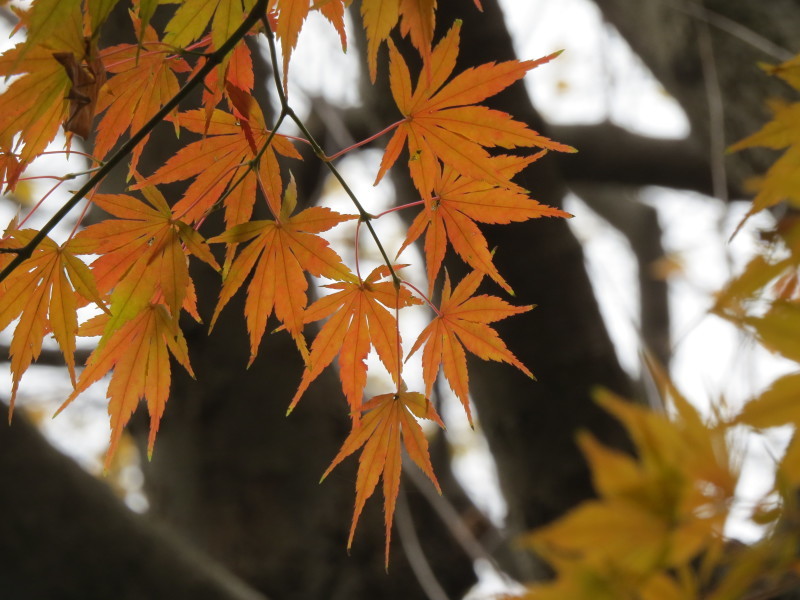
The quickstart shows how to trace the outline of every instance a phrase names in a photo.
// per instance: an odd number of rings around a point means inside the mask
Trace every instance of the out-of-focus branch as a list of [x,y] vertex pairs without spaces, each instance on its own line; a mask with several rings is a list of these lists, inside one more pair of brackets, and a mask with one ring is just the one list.
[[595,211],[626,237],[638,263],[639,305],[639,329],[642,345],[663,365],[669,364],[671,354],[670,333],[670,316],[668,302],[668,287],[665,279],[655,276],[654,266],[665,254],[661,243],[662,232],[655,209],[638,201],[636,189],[628,187],[596,185],[579,185],[573,187],[574,191]]
[[220,565],[183,542],[172,533],[153,525],[124,507],[108,488],[49,445],[19,414],[12,425],[0,427],[0,509],[4,517],[0,522],[0,588],[6,598],[80,598],[90,600],[113,597],[123,600],[146,598],[192,598],[196,600],[265,600],[264,596],[252,589]]
[[[578,154],[558,155],[559,167],[569,183],[598,183],[637,186],[651,185],[690,190],[709,195],[714,195],[714,183],[708,154],[691,139],[665,139],[638,135],[608,122],[589,125],[551,126],[548,131],[554,139],[578,148]],[[735,182],[728,181],[728,188],[734,198],[745,196]]]

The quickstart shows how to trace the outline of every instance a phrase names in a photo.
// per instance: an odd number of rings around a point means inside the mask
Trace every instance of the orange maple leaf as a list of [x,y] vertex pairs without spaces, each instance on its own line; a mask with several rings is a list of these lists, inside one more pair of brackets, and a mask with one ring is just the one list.
[[[75,385],[75,339],[78,328],[77,307],[88,300],[104,306],[89,268],[76,255],[76,245],[73,239],[60,246],[49,238],[45,238],[34,251],[32,256],[13,271],[0,287],[0,332],[8,327],[15,319],[19,319],[14,331],[10,348],[12,379],[9,419],[12,413],[19,384],[24,373],[41,352],[43,338],[48,332],[52,332],[63,354],[73,385]],[[22,248],[37,234],[36,230],[14,230],[2,245],[7,248]]]
[[[370,78],[374,83],[377,72],[377,53],[382,43],[388,39],[391,32],[399,21],[401,36],[410,38],[412,44],[419,52],[424,62],[430,64],[431,52],[435,23],[436,0],[363,0],[361,7],[362,18],[367,38],[367,56]],[[475,1],[477,8],[482,11],[480,3]]]
[[337,455],[322,476],[323,480],[342,460],[362,447],[356,483],[356,502],[347,547],[351,547],[357,523],[366,501],[373,493],[381,476],[383,483],[386,546],[385,551],[385,565],[388,570],[389,552],[394,511],[399,488],[402,462],[401,441],[409,456],[422,470],[441,492],[430,461],[427,441],[417,418],[433,420],[444,429],[444,424],[430,401],[422,393],[402,391],[375,396],[363,405],[361,409],[365,414],[359,423],[354,423],[351,432]]
[[533,375],[508,349],[495,330],[486,324],[531,310],[534,306],[513,306],[499,298],[487,295],[473,296],[484,275],[477,270],[464,277],[452,292],[449,277],[446,272],[439,314],[420,334],[410,352],[409,357],[424,344],[423,359],[423,378],[426,385],[426,395],[430,394],[441,364],[451,388],[459,398],[469,418],[472,423],[468,392],[468,373],[464,348],[484,360],[492,360],[511,364],[533,379]]
[[180,123],[182,127],[205,137],[182,148],[152,175],[142,180],[136,187],[194,179],[174,208],[175,213],[188,222],[197,221],[221,198],[230,185],[244,176],[239,186],[225,200],[227,225],[231,227],[249,220],[255,199],[256,181],[260,177],[273,213],[278,213],[283,188],[276,154],[299,159],[300,155],[289,141],[281,135],[275,135],[260,160],[257,175],[247,163],[256,156],[257,151],[266,141],[270,134],[264,123],[260,109],[253,103],[246,121],[222,110],[214,110],[209,121],[203,108],[180,114]]
[[296,205],[296,189],[292,178],[275,220],[258,220],[234,226],[222,234],[210,239],[210,243],[236,244],[251,241],[237,256],[225,276],[218,303],[211,321],[212,328],[221,311],[252,271],[253,276],[249,285],[245,307],[245,316],[251,344],[250,365],[255,358],[269,318],[273,311],[295,340],[301,353],[307,358],[307,348],[302,334],[304,311],[307,305],[307,283],[304,272],[319,277],[345,281],[354,281],[355,277],[325,240],[315,234],[328,230],[342,222],[354,219],[356,215],[344,215],[324,207],[310,207],[291,217]]
[[522,190],[493,169],[491,157],[484,147],[538,147],[557,151],[574,152],[573,148],[553,141],[528,128],[525,124],[514,120],[506,113],[475,104],[499,92],[520,79],[530,70],[555,58],[558,52],[534,61],[510,61],[486,64],[466,70],[445,84],[455,66],[458,52],[460,25],[459,20],[432,52],[429,64],[425,64],[413,93],[408,67],[393,43],[389,39],[391,92],[404,118],[387,145],[375,184],[396,161],[407,141],[409,156],[409,169],[415,185],[424,197],[428,197],[434,185],[439,160],[450,165],[459,173],[474,179],[517,190]]
[[271,0],[268,5],[276,35],[281,44],[281,51],[283,58],[283,72],[285,85],[292,53],[297,44],[300,32],[309,13],[313,9],[318,9],[323,16],[333,24],[339,35],[343,51],[347,45],[344,24],[344,14],[345,2],[341,0],[324,0],[313,2],[308,2],[292,0]]
[[400,382],[400,339],[396,318],[387,308],[399,308],[422,303],[405,288],[396,289],[391,281],[380,281],[389,276],[389,269],[385,265],[375,268],[365,280],[339,282],[324,286],[331,289],[340,290],[316,301],[305,311],[303,322],[308,323],[330,317],[320,330],[312,344],[309,360],[298,389],[290,404],[289,411],[293,409],[306,389],[332,361],[339,354],[339,375],[353,418],[360,418],[362,393],[366,382],[367,368],[365,362],[371,346],[375,348],[380,359],[396,384]]
[[192,304],[184,305],[192,286],[188,266],[187,253],[196,256],[217,270],[221,269],[206,243],[198,232],[182,221],[176,218],[163,196],[156,188],[146,187],[142,191],[147,203],[129,195],[96,194],[93,199],[94,204],[117,218],[92,225],[78,234],[75,239],[84,244],[84,251],[101,254],[91,265],[101,291],[106,292],[113,288],[110,300],[113,327],[118,327],[135,316],[152,301],[156,293],[160,293],[173,316],[177,317],[182,306],[198,319]]
[[[137,44],[122,44],[104,49],[100,55],[107,73],[113,74],[102,89],[98,102],[97,113],[106,112],[98,123],[94,151],[97,158],[102,160],[126,131],[136,132],[144,126],[181,87],[175,73],[186,73],[192,70],[183,58],[174,54],[173,49],[165,44],[160,45],[157,34],[152,27],[145,27],[143,37],[144,48]],[[149,135],[134,150],[128,171],[133,173]],[[180,123],[177,110],[172,113],[177,127]]]
[[[452,167],[445,165],[443,169],[439,169],[433,188],[434,197],[423,200],[425,206],[412,223],[397,256],[427,230],[424,248],[425,252],[429,289],[432,289],[446,252],[448,240],[459,256],[473,268],[489,276],[507,291],[513,294],[512,289],[494,266],[487,241],[475,223],[504,224],[547,216],[554,217],[572,217],[569,213],[556,208],[540,204],[523,193],[460,175]],[[544,154],[544,151],[529,157],[504,156],[492,157],[490,161],[496,172],[509,179]]]
[[111,439],[104,466],[109,466],[117,447],[123,430],[141,399],[145,399],[151,419],[148,452],[151,456],[159,425],[169,394],[171,378],[169,353],[194,377],[189,361],[187,345],[176,319],[172,317],[166,307],[160,304],[149,304],[121,327],[113,326],[113,319],[104,314],[89,321],[80,328],[83,335],[95,335],[102,329],[104,333],[100,343],[91,354],[73,392],[55,413],[58,414],[72,402],[78,395],[113,369],[107,392],[109,403],[108,411],[111,418]]

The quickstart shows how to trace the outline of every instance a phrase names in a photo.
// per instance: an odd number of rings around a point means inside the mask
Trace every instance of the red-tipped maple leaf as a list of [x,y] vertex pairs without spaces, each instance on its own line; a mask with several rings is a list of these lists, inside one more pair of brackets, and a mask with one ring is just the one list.
[[90,356],[73,392],[57,411],[60,412],[82,392],[113,369],[107,392],[109,400],[108,410],[111,420],[111,439],[105,462],[107,469],[116,450],[123,430],[141,399],[145,399],[151,419],[148,452],[152,452],[161,417],[168,399],[171,379],[170,354],[194,377],[189,361],[187,345],[179,326],[163,304],[149,304],[133,318],[120,327],[112,326],[112,319],[105,315],[93,318],[80,328],[83,335],[96,335],[102,329],[104,333],[100,343]]
[[155,293],[160,293],[165,304],[176,319],[182,306],[196,317],[192,302],[185,305],[191,289],[187,253],[196,256],[216,270],[220,269],[212,253],[200,234],[187,224],[175,218],[163,195],[154,188],[148,187],[141,190],[148,203],[129,195],[96,194],[92,200],[97,206],[116,217],[91,226],[79,233],[76,239],[85,245],[85,251],[91,251],[101,255],[91,265],[101,291],[106,292],[113,288],[110,301],[113,327],[118,327],[135,316],[154,299]]
[[474,271],[463,279],[452,292],[448,275],[446,274],[439,313],[435,319],[422,331],[408,355],[415,353],[424,343],[423,359],[423,378],[426,385],[426,395],[430,394],[441,364],[451,388],[459,398],[471,422],[472,420],[468,396],[468,374],[464,348],[482,359],[508,363],[515,366],[532,379],[533,375],[508,349],[495,330],[486,324],[531,310],[533,306],[513,306],[499,298],[487,295],[473,296],[484,275],[479,271]]
[[409,456],[422,470],[441,492],[430,461],[427,441],[417,418],[433,420],[444,429],[444,425],[430,401],[421,393],[404,391],[375,396],[363,405],[362,411],[366,413],[358,424],[354,423],[352,430],[339,452],[323,475],[322,480],[345,458],[362,447],[356,483],[356,502],[347,547],[351,547],[357,523],[366,501],[373,493],[381,476],[383,483],[386,546],[385,551],[385,564],[388,569],[390,539],[396,500],[399,490],[402,461],[401,448],[405,447]]
[[[423,200],[425,207],[417,216],[409,228],[406,238],[397,255],[427,230],[424,246],[429,289],[432,289],[445,255],[448,241],[463,260],[473,268],[489,276],[507,291],[514,292],[494,266],[487,241],[475,223],[504,224],[547,216],[554,217],[570,217],[571,215],[556,208],[540,204],[523,193],[459,175],[452,167],[446,166],[437,173],[433,189],[434,197]],[[505,156],[492,157],[491,161],[496,171],[509,179],[545,152],[527,157]]]
[[344,215],[323,207],[310,207],[292,216],[296,205],[296,190],[292,179],[275,220],[259,220],[237,225],[208,242],[235,244],[251,241],[238,255],[225,276],[218,303],[211,321],[212,328],[221,311],[252,271],[253,275],[249,285],[245,307],[245,316],[251,344],[250,364],[254,360],[269,317],[274,310],[275,314],[295,340],[301,353],[307,356],[306,344],[302,335],[304,311],[307,305],[307,284],[305,272],[315,276],[344,281],[355,281],[354,276],[324,239],[314,234],[329,230],[342,222],[354,219],[356,215]]
[[558,52],[534,61],[510,61],[486,64],[466,70],[445,84],[455,66],[458,52],[460,25],[459,20],[432,52],[429,64],[425,64],[413,93],[408,67],[393,43],[389,39],[391,92],[404,118],[388,143],[376,180],[376,184],[394,163],[407,142],[410,172],[415,185],[424,198],[428,196],[433,188],[440,160],[460,173],[473,179],[522,191],[493,169],[491,157],[484,147],[537,147],[558,151],[575,152],[573,148],[553,141],[528,128],[525,124],[514,120],[506,113],[475,104],[499,92],[520,79],[530,70],[555,58]]
[[230,185],[244,177],[238,187],[225,198],[226,222],[229,227],[245,222],[250,218],[256,194],[244,194],[242,190],[254,190],[259,176],[274,214],[278,212],[283,188],[276,154],[301,159],[300,155],[286,138],[275,134],[260,160],[257,173],[253,172],[248,163],[271,135],[266,127],[260,110],[254,102],[249,108],[248,121],[221,110],[214,110],[209,121],[203,108],[180,114],[180,126],[205,137],[183,147],[151,176],[144,179],[136,187],[181,181],[194,178],[181,199],[174,206],[175,213],[187,222],[198,221],[221,198]]
[[[97,113],[106,112],[98,124],[94,151],[97,158],[102,159],[126,131],[136,132],[140,129],[178,92],[180,85],[175,73],[186,73],[191,70],[190,66],[168,46],[159,44],[158,36],[152,27],[145,27],[143,37],[144,47],[134,44],[122,44],[104,49],[100,55],[107,73],[111,74],[98,99]],[[128,172],[134,172],[141,152],[148,138],[145,138],[133,152]],[[177,127],[180,123],[177,110],[172,113]]]
[[[19,319],[14,331],[10,347],[12,386],[9,415],[12,413],[19,384],[24,373],[41,352],[43,337],[51,331],[63,354],[73,385],[75,384],[75,339],[78,328],[77,307],[88,301],[103,305],[89,268],[76,256],[75,242],[71,240],[60,246],[49,238],[45,238],[34,251],[32,256],[18,267],[0,286],[0,332],[8,327],[15,319]],[[22,248],[37,234],[35,230],[16,230],[3,243],[4,248]]]
[[371,347],[375,348],[380,359],[396,383],[400,382],[401,357],[398,352],[400,344],[397,322],[393,313],[387,310],[421,303],[404,288],[396,289],[392,281],[380,281],[389,276],[389,269],[384,265],[374,269],[364,281],[339,282],[325,286],[338,291],[319,299],[306,310],[303,321],[309,323],[330,317],[320,330],[311,346],[310,356],[299,387],[289,407],[290,412],[310,384],[331,363],[335,356],[339,355],[339,375],[353,418],[357,420],[360,416],[362,393],[366,382],[367,368],[365,361]]

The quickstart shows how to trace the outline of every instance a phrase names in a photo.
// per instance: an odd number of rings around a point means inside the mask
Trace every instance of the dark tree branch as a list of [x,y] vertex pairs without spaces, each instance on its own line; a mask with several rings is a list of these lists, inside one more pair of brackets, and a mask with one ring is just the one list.
[[669,365],[671,354],[670,331],[670,315],[668,301],[668,286],[665,280],[655,275],[654,268],[659,260],[663,258],[664,252],[661,242],[662,232],[655,209],[639,201],[637,195],[638,190],[627,187],[594,185],[578,185],[572,189],[593,209],[626,237],[636,258],[638,266],[639,300],[639,330],[642,345],[663,365]]
[[95,479],[49,445],[19,414],[11,426],[0,427],[0,510],[3,516],[0,520],[0,586],[3,597],[98,600],[109,598],[124,600],[159,598],[206,600],[266,600],[262,596],[211,559],[190,547],[166,529],[157,527],[126,509],[103,483]]
[[[570,183],[596,183],[633,186],[653,185],[694,191],[711,196],[715,192],[708,152],[692,139],[665,139],[638,135],[608,122],[591,125],[549,126],[548,130],[554,139],[578,148],[578,154],[558,154],[559,167],[565,179]],[[744,193],[735,181],[728,181],[732,197],[744,197]]]

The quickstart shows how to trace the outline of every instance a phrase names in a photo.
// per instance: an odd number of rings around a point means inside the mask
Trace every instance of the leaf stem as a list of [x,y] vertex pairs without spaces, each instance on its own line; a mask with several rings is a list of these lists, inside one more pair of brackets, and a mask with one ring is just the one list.
[[147,135],[172,111],[176,108],[185,97],[212,71],[259,20],[266,9],[268,0],[258,0],[237,29],[231,35],[215,52],[208,56],[207,61],[161,109],[144,125],[125,142],[108,160],[53,216],[20,252],[0,273],[0,283],[25,260],[31,256],[34,250],[47,236],[52,229],[96,186],[103,180],[108,173],[124,160]]
[[326,157],[326,160],[333,160],[353,150],[369,143],[389,132],[396,128],[406,120],[404,119],[396,122],[388,126],[379,132],[365,139],[345,148],[330,156]]
[[401,283],[409,288],[413,291],[429,305],[431,309],[435,312],[438,317],[442,317],[442,313],[440,311],[426,295],[414,285],[406,280],[401,280]]
[[388,214],[401,210],[424,204],[424,200],[417,201],[394,207],[378,214],[373,216],[374,219],[377,219]]

